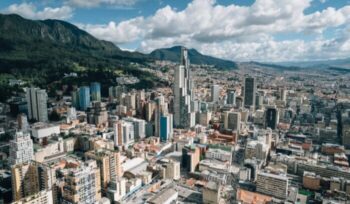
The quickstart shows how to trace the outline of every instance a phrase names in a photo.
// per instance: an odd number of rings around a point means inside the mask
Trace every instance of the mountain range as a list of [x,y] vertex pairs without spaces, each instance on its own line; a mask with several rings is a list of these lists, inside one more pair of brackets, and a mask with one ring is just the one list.
[[[4,15],[0,13],[0,60],[2,64],[6,64],[10,68],[21,68],[29,63],[33,67],[37,62],[57,59],[62,60],[76,61],[84,64],[91,65],[88,58],[92,58],[97,64],[104,64],[108,63],[117,64],[124,64],[130,62],[147,62],[155,60],[166,60],[179,62],[180,58],[180,47],[176,47],[156,50],[149,54],[144,54],[137,52],[124,51],[112,43],[97,39],[88,33],[67,22],[59,20],[49,20],[37,21],[25,19],[18,15],[14,14]],[[227,60],[223,60],[209,56],[204,55],[193,49],[189,49],[189,55],[193,64],[207,64],[222,68],[235,68],[235,63]]]
[[[197,50],[193,49],[189,49],[188,51],[188,55],[191,63],[194,64],[201,65],[203,64],[208,65],[212,65],[217,68],[228,69],[233,69],[237,68],[237,64],[233,61],[225,60],[209,56],[201,54]],[[151,58],[159,60],[165,60],[175,62],[179,62],[181,57],[181,52],[182,46],[173,46],[175,47],[167,48],[157,49],[151,52],[149,55]]]

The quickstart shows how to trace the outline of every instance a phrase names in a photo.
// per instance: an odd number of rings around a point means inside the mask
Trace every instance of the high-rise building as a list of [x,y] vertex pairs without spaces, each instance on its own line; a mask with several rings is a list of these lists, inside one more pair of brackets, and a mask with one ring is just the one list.
[[186,145],[182,150],[182,159],[181,166],[187,170],[189,172],[194,172],[196,169],[199,163],[200,159],[200,152],[199,148],[194,145]]
[[84,86],[79,88],[79,109],[84,111],[87,110],[87,109],[90,105],[90,88],[86,86]]
[[17,201],[21,199],[38,193],[45,190],[53,190],[52,187],[55,182],[55,175],[48,166],[34,161],[30,161],[28,162],[19,164],[11,167],[11,175],[12,175],[11,179],[13,196],[13,201]]
[[23,114],[19,114],[17,117],[17,119],[18,127],[19,131],[25,132],[29,131],[29,126],[28,122],[27,117],[26,115],[22,113]]
[[137,141],[138,140],[145,138],[146,134],[145,132],[146,130],[146,124],[145,120],[140,119],[131,117],[130,117],[122,119],[125,121],[130,122],[133,124],[134,130],[134,137]]
[[105,128],[108,124],[108,114],[106,108],[106,104],[102,102],[97,101],[93,101],[92,103],[92,107],[89,107],[87,110],[87,115],[88,123],[93,124],[94,124],[97,126],[105,126]]
[[175,72],[175,78],[173,90],[174,96],[173,106],[174,116],[174,126],[178,128],[184,128],[193,127],[195,124],[195,119],[192,118],[196,115],[191,113],[191,100],[193,100],[193,89],[192,91],[193,83],[191,78],[191,74],[189,64],[188,53],[186,48],[182,48],[181,53],[181,59],[180,66],[176,67]]
[[236,103],[236,94],[234,90],[228,90],[227,93],[227,99],[226,104],[233,105],[237,104]]
[[90,84],[91,98],[92,101],[101,101],[101,87],[100,83],[96,82],[94,82]]
[[278,109],[274,106],[268,106],[270,107],[266,107],[265,114],[265,127],[267,128],[271,128],[272,130],[276,129],[279,121],[279,116]]
[[180,171],[180,162],[171,160],[168,161],[168,162],[162,165],[164,169],[164,171],[163,178],[167,179],[178,180],[181,178]]
[[9,161],[11,165],[16,165],[22,163],[27,162],[33,159],[34,157],[33,142],[31,138],[30,139],[30,134],[26,132],[25,133],[21,132],[16,132],[14,139],[10,141],[10,152]]
[[279,99],[283,101],[286,101],[287,96],[287,92],[286,89],[282,88],[281,87],[279,95]]
[[124,146],[122,145],[128,146],[134,143],[135,141],[134,127],[132,122],[129,122],[121,120],[114,124],[114,145],[117,146]]
[[98,150],[86,152],[85,155],[86,158],[96,160],[97,164],[100,169],[101,185],[103,191],[106,192],[109,184],[110,184],[110,182],[122,177],[122,170],[121,163],[120,152],[117,152],[105,149],[98,149]]
[[172,138],[173,134],[173,116],[172,114],[168,114],[160,117],[160,135],[160,140],[163,142],[168,141],[169,138]]
[[90,160],[80,165],[76,168],[65,169],[62,173],[64,177],[64,183],[62,195],[63,201],[65,203],[70,203],[74,204],[83,203],[97,203],[101,198],[101,189],[100,174],[100,170],[97,166],[96,161]]
[[256,93],[255,107],[256,111],[257,109],[261,109],[263,106],[263,100],[264,98],[262,94],[260,93]]
[[245,77],[244,94],[244,106],[247,108],[253,107],[254,109],[256,97],[256,90],[257,90],[255,78],[247,77],[246,79]]
[[136,93],[134,92],[130,92],[132,93],[129,93],[125,96],[124,101],[124,105],[127,106],[128,109],[131,109],[136,110]]
[[227,112],[225,116],[225,117],[224,125],[225,129],[228,129],[239,132],[240,130],[241,119],[241,115],[240,112]]
[[288,178],[285,173],[271,172],[258,172],[257,177],[257,183],[256,187],[257,192],[263,193],[264,194],[273,196],[280,199],[286,199],[288,194]]
[[79,94],[79,88],[78,90],[72,91],[72,106],[77,109],[80,110]]
[[215,102],[219,101],[220,91],[221,87],[220,89],[220,86],[215,84],[216,85],[212,85],[211,88],[211,102]]
[[38,88],[27,88],[26,91],[26,97],[28,105],[28,117],[29,119],[34,120],[41,122],[47,122],[48,120],[47,101],[47,95],[46,91]]

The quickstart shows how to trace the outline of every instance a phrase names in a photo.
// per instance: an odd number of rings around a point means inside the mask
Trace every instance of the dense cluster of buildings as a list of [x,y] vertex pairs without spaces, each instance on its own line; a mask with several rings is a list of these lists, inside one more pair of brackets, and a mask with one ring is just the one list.
[[119,84],[108,88],[106,96],[101,94],[102,86],[97,81],[88,86],[74,87],[70,95],[53,98],[49,97],[44,89],[26,87],[24,95],[15,96],[7,105],[1,104],[1,113],[6,119],[1,122],[0,139],[10,135],[8,141],[1,140],[0,203],[31,204],[52,204],[61,203],[70,204],[149,203],[153,204],[174,203],[203,203],[208,204],[223,203],[348,203],[350,199],[350,94],[347,75],[332,77],[323,76],[317,73],[297,73],[292,71],[278,72],[271,70],[260,71],[255,66],[235,71],[222,71],[209,67],[190,65],[188,53],[184,47],[179,64],[165,63],[170,68],[167,73],[152,71],[173,81],[172,87],[160,87],[153,90],[131,90],[125,85],[137,80],[133,78],[118,78]]

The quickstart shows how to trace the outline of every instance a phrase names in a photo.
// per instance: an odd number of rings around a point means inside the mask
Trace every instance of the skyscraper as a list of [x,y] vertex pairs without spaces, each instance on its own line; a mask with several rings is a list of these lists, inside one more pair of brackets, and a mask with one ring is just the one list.
[[96,82],[92,82],[94,83],[91,83],[90,87],[91,95],[91,100],[94,101],[101,101],[101,87],[100,83]]
[[265,126],[272,129],[272,130],[276,129],[279,121],[279,117],[278,110],[276,107],[272,106],[268,107],[267,107],[265,111]]
[[22,113],[23,114],[19,114],[17,117],[18,129],[23,132],[27,132],[29,130],[29,126],[28,122],[27,117],[26,115]]
[[13,197],[13,201],[17,201],[25,197],[33,195],[39,193],[40,191],[51,190],[55,181],[55,177],[49,167],[43,164],[34,161],[30,161],[24,163],[18,164],[11,167],[11,172],[12,176],[11,178]]
[[228,129],[239,132],[240,130],[241,119],[241,115],[240,112],[228,112],[226,116],[225,114],[226,119],[225,117],[224,125],[225,129]]
[[90,105],[90,88],[86,86],[84,86],[79,88],[79,106],[80,110],[84,110],[85,111]]
[[118,152],[113,151],[105,149],[97,149],[99,150],[90,151],[85,153],[85,157],[89,158],[87,159],[92,159],[97,161],[97,164],[100,169],[101,182],[101,186],[103,191],[106,191],[109,184],[116,179],[122,177],[122,171],[120,161],[120,153]]
[[211,88],[211,101],[213,102],[217,102],[219,100],[220,90],[220,86],[215,84],[216,85],[212,85]]
[[33,142],[31,138],[29,133],[17,132],[16,133],[14,139],[10,141],[10,154],[9,161],[11,165],[16,165],[22,163],[27,162],[33,159],[34,157]]
[[189,64],[188,53],[186,48],[182,48],[181,53],[181,59],[180,64],[175,70],[175,77],[173,93],[174,93],[174,103],[173,101],[174,109],[173,107],[174,113],[174,126],[178,128],[186,128],[194,126],[195,121],[192,117],[196,115],[191,113],[191,100],[193,100],[193,96],[192,92],[193,83],[191,79],[191,76]]
[[244,94],[244,106],[247,108],[253,107],[254,109],[256,97],[256,83],[255,78],[247,77],[246,79],[245,77]]
[[172,114],[168,114],[160,117],[160,140],[163,141],[167,141],[168,139],[172,137],[173,133],[173,116]]
[[227,93],[227,99],[226,103],[230,105],[235,105],[236,103],[236,94],[234,90],[228,90]]
[[29,119],[32,119],[37,121],[44,122],[48,121],[47,101],[47,95],[46,91],[38,88],[27,88],[26,91],[26,97],[28,105],[28,115]]
[[67,171],[62,172],[64,175],[64,179],[65,183],[64,183],[62,195],[63,199],[63,203],[97,203],[101,198],[101,189],[100,170],[97,166],[96,161],[89,160],[76,168],[67,169]]

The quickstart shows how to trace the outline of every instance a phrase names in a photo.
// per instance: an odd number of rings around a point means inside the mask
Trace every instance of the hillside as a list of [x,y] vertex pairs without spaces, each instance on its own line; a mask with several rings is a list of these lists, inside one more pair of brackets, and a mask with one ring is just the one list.
[[154,76],[147,72],[143,72],[136,67],[131,65],[130,62],[146,63],[150,60],[148,56],[137,52],[133,52],[123,51],[110,42],[99,40],[88,33],[69,23],[58,20],[29,20],[13,14],[7,15],[0,14],[0,74],[4,75],[8,78],[18,78],[23,79],[34,85],[43,87],[60,80],[66,73],[77,72],[80,77],[79,80],[75,79],[70,82],[79,85],[89,83],[94,80],[103,81],[106,86],[115,83],[115,78],[121,74],[126,74],[137,75],[141,80],[140,87],[151,87],[160,81]]
[[[227,69],[233,69],[237,68],[237,67],[236,63],[228,60],[225,60],[205,55],[201,54],[197,50],[193,49],[189,49],[188,51],[190,62],[191,64],[195,64],[202,65],[200,64],[212,65],[218,68]],[[180,61],[181,53],[181,46],[173,46],[175,47],[158,49],[153,51],[149,54],[151,58],[158,60],[166,60],[175,62],[179,62]]]

